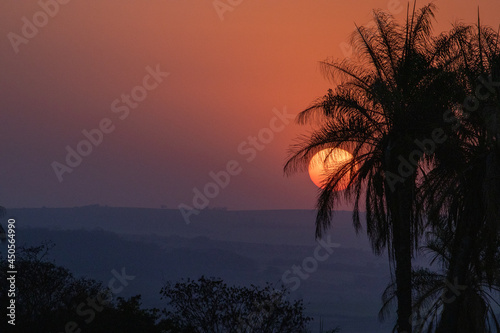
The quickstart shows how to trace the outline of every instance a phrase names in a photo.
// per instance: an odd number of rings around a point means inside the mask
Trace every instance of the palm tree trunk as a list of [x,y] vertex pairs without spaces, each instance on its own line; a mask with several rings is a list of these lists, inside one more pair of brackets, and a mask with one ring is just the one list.
[[[444,307],[439,324],[435,333],[458,332],[468,332],[468,325],[458,325],[461,314],[460,308],[464,298],[464,291],[456,287],[467,285],[467,275],[472,247],[472,241],[471,228],[463,223],[458,225],[455,235],[456,238],[451,259],[449,270],[446,281],[448,286],[453,286],[453,290],[448,287],[443,297]],[[462,324],[469,322],[462,318]]]
[[463,306],[466,296],[462,286],[469,286],[468,280],[469,268],[474,260],[479,260],[479,258],[475,258],[473,253],[478,252],[477,246],[481,246],[477,239],[479,236],[482,225],[484,207],[482,201],[482,187],[477,185],[483,183],[472,176],[470,183],[466,188],[471,189],[465,194],[464,203],[464,207],[457,222],[455,231],[452,251],[447,276],[447,282],[449,287],[443,300],[444,304],[443,312],[436,331],[437,333],[456,332],[475,332],[481,323],[484,322],[484,318],[476,318],[470,313],[462,313]]
[[396,291],[398,307],[397,312],[397,322],[398,332],[403,333],[412,333],[412,294],[411,271],[412,267],[411,234],[412,192],[405,186],[395,193],[395,205],[394,210],[391,214],[393,217],[392,225],[394,254],[395,264]]

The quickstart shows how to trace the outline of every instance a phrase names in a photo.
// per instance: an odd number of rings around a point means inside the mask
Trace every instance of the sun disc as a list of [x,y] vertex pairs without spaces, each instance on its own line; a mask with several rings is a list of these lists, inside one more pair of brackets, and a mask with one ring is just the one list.
[[[314,155],[309,164],[309,168],[308,169],[310,177],[314,184],[320,188],[324,188],[326,179],[330,175],[335,172],[347,162],[353,158],[353,155],[344,149],[336,148],[328,148],[320,151]],[[345,175],[340,181],[337,190],[344,190],[347,186],[349,182],[349,175]]]

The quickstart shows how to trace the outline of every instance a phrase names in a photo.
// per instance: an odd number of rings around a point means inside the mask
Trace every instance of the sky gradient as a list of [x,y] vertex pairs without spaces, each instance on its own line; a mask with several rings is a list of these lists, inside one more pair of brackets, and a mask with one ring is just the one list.
[[[282,170],[288,147],[299,134],[307,134],[309,127],[296,125],[291,118],[332,86],[320,73],[318,62],[329,57],[342,59],[350,54],[347,42],[356,24],[364,25],[370,22],[372,9],[379,8],[393,13],[400,22],[405,18],[407,2],[394,0],[374,1],[240,1],[108,0],[98,1],[65,0],[19,1],[8,0],[0,2],[0,30],[2,37],[0,50],[1,142],[0,204],[6,207],[66,207],[94,204],[118,206],[177,208],[181,204],[192,206],[196,190],[203,191],[207,184],[219,182],[218,189],[211,188],[208,206],[232,209],[291,209],[314,208],[317,188],[305,173],[286,178]],[[437,0],[436,33],[448,29],[458,20],[469,23],[476,22],[479,5],[482,23],[498,27],[500,7],[499,1]],[[66,160],[69,150],[79,151],[88,155],[70,161],[74,166],[69,166]],[[54,165],[64,172],[57,175]],[[95,142],[89,146],[81,141]]]

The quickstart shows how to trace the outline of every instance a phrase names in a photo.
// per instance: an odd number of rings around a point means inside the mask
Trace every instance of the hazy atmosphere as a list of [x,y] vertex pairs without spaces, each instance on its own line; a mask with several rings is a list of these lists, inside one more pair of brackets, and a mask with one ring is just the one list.
[[[210,201],[210,206],[232,209],[314,209],[317,189],[306,174],[284,178],[283,169],[289,145],[297,135],[305,133],[306,128],[295,125],[293,119],[285,118],[285,124],[277,123],[272,136],[258,133],[265,128],[269,128],[275,109],[284,114],[296,115],[333,86],[319,71],[319,62],[330,57],[339,58],[350,57],[352,50],[348,43],[356,24],[363,25],[372,21],[371,10],[378,8],[388,11],[399,20],[405,19],[407,2],[394,0],[374,1],[273,1],[269,2],[233,1],[239,5],[220,8],[215,1],[131,0],[109,0],[90,3],[75,0],[59,5],[57,13],[35,32],[26,27],[29,38],[11,41],[7,36],[11,32],[23,37],[23,16],[30,20],[43,8],[35,1],[2,1],[0,28],[4,36],[0,50],[2,73],[0,78],[3,155],[0,200],[5,207],[67,207],[90,204],[159,208],[162,204],[172,208],[192,201],[194,188],[202,188],[210,179],[209,173],[224,170],[228,161],[237,160],[243,169],[218,196]],[[496,1],[437,1],[435,32],[449,29],[454,21],[475,22],[479,5],[482,23],[497,26],[500,3]],[[81,131],[98,128],[103,119],[110,119],[110,131],[76,167],[61,171],[61,182],[52,165],[54,161],[66,165],[67,147],[76,150],[80,141],[86,140]],[[145,83],[155,87],[144,96],[137,92],[140,102],[122,100],[122,94],[130,96],[135,86],[142,86],[148,67],[170,75]],[[256,148],[247,140],[257,136]]]
[[0,332],[61,333],[364,333],[464,333],[475,332],[500,333],[500,94],[500,0],[437,0],[433,2],[393,0],[284,0],[262,1],[238,0],[38,0],[26,1],[2,0],[0,4],[0,159],[0,303],[3,310]]

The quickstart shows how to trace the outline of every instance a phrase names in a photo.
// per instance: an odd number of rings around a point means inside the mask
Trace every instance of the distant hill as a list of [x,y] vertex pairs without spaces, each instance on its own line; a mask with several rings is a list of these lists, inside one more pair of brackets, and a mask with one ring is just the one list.
[[[192,216],[190,225],[186,223],[177,209],[158,209],[106,207],[94,205],[74,208],[36,208],[8,209],[8,216],[17,216],[19,225],[27,227],[46,227],[65,230],[78,229],[92,230],[97,228],[119,233],[167,235],[175,235],[192,238],[202,236],[220,240],[228,240],[257,243],[305,245],[315,243],[314,234],[315,210],[282,210],[248,211],[204,210],[197,216]],[[362,232],[361,237],[356,236],[351,223],[351,212],[341,211],[334,216],[331,233],[332,237],[345,246],[370,249],[369,243]]]
[[[124,291],[123,297],[142,293],[145,305],[161,307],[165,304],[159,298],[159,291],[164,281],[189,277],[196,278],[202,275],[223,277],[228,283],[245,284],[262,284],[266,281],[281,284],[285,271],[292,271],[293,266],[303,266],[314,254],[318,244],[314,239],[314,212],[302,210],[266,211],[226,211],[220,210],[204,211],[187,225],[177,210],[158,209],[116,208],[93,206],[76,208],[10,209],[7,216],[16,218],[18,244],[38,244],[45,240],[52,240],[56,245],[52,254],[54,260],[77,274],[95,278],[106,283],[112,278],[111,270],[125,268],[127,273],[137,277]],[[304,298],[308,313],[314,317],[313,332],[318,330],[319,316],[323,318],[326,327],[342,326],[342,333],[357,332],[387,332],[392,323],[380,325],[376,316],[381,305],[380,296],[389,280],[389,269],[386,258],[374,256],[364,235],[356,236],[351,225],[349,212],[338,212],[329,240],[339,244],[325,260],[317,262],[317,267],[303,279],[298,279],[300,283],[290,297]],[[297,278],[296,274],[288,275]]]

